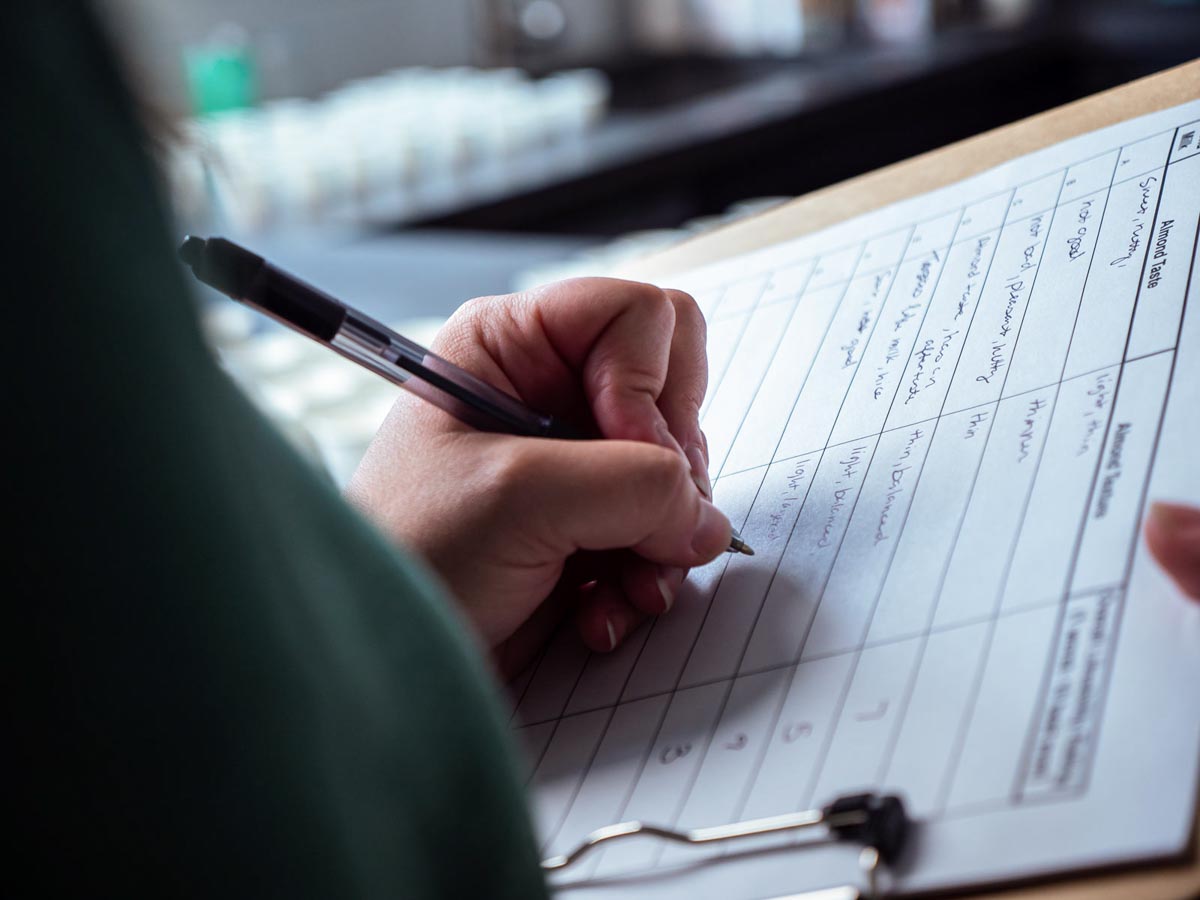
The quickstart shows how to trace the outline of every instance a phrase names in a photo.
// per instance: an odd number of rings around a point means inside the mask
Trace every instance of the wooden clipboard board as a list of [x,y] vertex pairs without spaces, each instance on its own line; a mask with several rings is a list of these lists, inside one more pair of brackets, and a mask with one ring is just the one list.
[[[1200,97],[1200,59],[811,193],[779,207],[688,240],[681,244],[624,265],[617,275],[669,285],[671,274],[820,230],[844,220],[966,178],[1012,159],[1076,136]],[[1017,887],[975,895],[1004,900],[1179,900],[1200,897],[1200,822],[1194,824],[1190,858],[1173,864],[1067,878],[1034,887]],[[1196,686],[1180,685],[1181,690],[1197,690]]]

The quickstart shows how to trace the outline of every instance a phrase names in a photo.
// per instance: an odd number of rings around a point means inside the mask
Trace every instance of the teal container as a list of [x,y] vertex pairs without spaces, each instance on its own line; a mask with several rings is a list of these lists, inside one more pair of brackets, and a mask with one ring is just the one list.
[[187,49],[184,60],[186,76],[194,114],[201,115],[251,107],[257,102],[257,69],[247,46],[207,46]]

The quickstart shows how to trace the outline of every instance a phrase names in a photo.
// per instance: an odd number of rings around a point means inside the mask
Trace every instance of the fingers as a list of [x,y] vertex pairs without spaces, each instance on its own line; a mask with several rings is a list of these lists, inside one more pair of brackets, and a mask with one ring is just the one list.
[[576,618],[580,636],[589,648],[597,652],[608,652],[615,649],[648,618],[668,612],[686,576],[686,568],[656,565],[630,555],[618,565],[612,574],[619,578],[619,584],[606,578],[593,585],[582,596]]
[[558,415],[579,413],[582,400],[584,417],[593,420],[603,437],[651,442],[680,452],[688,462],[696,486],[711,499],[706,442],[699,425],[699,410],[707,387],[706,327],[699,307],[688,294],[634,282],[602,278],[582,278],[551,284],[523,294],[477,299],[463,307],[440,334],[435,348],[453,361],[517,395],[535,407]]
[[611,582],[600,581],[583,590],[576,616],[576,622],[579,633],[586,646],[595,652],[606,653],[613,650],[646,619],[646,614],[634,608],[619,587]]
[[549,639],[575,603],[578,592],[577,583],[564,579],[555,589],[512,634],[493,648],[493,661],[500,678],[505,681],[510,680],[526,668]]
[[545,287],[533,295],[549,343],[579,373],[596,422],[605,437],[672,445],[667,424],[657,404],[667,378],[675,327],[675,306],[665,292],[651,285],[610,279],[592,278],[572,280]]
[[627,441],[560,441],[513,439],[495,445],[494,464],[502,469],[491,477],[500,494],[493,498],[498,510],[520,514],[522,531],[532,540],[539,541],[548,557],[566,558],[579,550],[631,549],[653,563],[682,567],[702,566],[729,547],[730,521],[697,491],[681,454],[649,444]]
[[681,567],[653,564],[630,553],[609,554],[608,570],[599,574],[599,580],[581,593],[576,622],[579,633],[585,644],[595,652],[608,652],[616,648],[648,618],[669,612],[688,571]]
[[1165,570],[1188,596],[1200,600],[1200,509],[1186,506],[1159,502],[1152,505],[1145,527],[1146,541],[1151,552]]
[[[551,595],[506,639],[493,648],[493,662],[502,680],[508,681],[524,670],[554,633],[564,618],[570,616],[583,642],[595,652],[605,653],[617,648],[645,619],[670,609],[662,600],[664,588],[657,581],[665,578],[667,595],[673,597],[679,588],[685,570],[668,568],[665,575],[657,575],[658,568],[626,551],[599,553],[579,553],[568,559],[561,578]],[[630,565],[645,568],[649,580],[627,578]]]
[[635,556],[630,556],[624,560],[620,570],[620,580],[625,596],[633,607],[648,615],[658,615],[668,612],[674,604],[675,598],[687,574],[687,568],[650,562]]
[[[595,652],[606,653],[615,649],[649,617],[668,611],[686,571],[679,567],[656,566],[626,552],[597,554],[577,554],[572,560],[588,559],[585,566],[568,564],[564,576],[547,602],[506,641],[493,651],[497,666],[504,677],[509,678],[524,668],[552,633],[566,608],[574,607],[575,626],[585,645]],[[585,571],[594,576],[585,582],[579,582],[579,574]]]
[[[686,306],[683,294],[663,291],[651,285],[605,278],[584,278],[564,281],[521,294],[475,300],[460,309],[440,335],[435,348],[449,359],[494,382],[511,388],[528,404],[559,415],[582,394],[602,435],[611,438],[645,441],[677,448],[660,405],[675,347],[676,308]],[[697,376],[703,378],[703,332],[696,332],[697,309],[689,314],[685,343],[688,359],[680,352],[680,364],[691,375],[674,377],[669,397],[703,393],[704,386],[692,384]],[[669,401],[672,411],[679,404]]]
[[[689,568],[708,562],[729,547],[730,523],[711,503],[706,442],[698,423],[707,380],[705,320],[688,294],[614,279],[576,279],[522,294],[476,300],[464,307],[439,335],[435,351],[543,411],[561,415],[583,427],[594,426],[609,442],[514,442],[481,465],[484,483],[496,486],[483,507],[482,520],[510,531],[544,568],[582,551],[623,550],[579,600],[578,625],[589,647],[607,651],[646,618],[669,610]],[[536,640],[545,630],[541,621],[532,624],[499,655],[501,665],[526,657],[526,636]]]

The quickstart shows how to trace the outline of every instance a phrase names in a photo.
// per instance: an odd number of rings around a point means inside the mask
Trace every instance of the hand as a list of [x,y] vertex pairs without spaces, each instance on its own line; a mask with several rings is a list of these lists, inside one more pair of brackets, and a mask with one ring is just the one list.
[[460,308],[438,335],[433,351],[543,412],[547,412],[610,440],[570,441],[522,438],[474,431],[440,410],[407,394],[398,399],[351,481],[346,495],[394,539],[423,556],[450,588],[506,675],[519,671],[566,613],[574,613],[581,637],[592,650],[609,652],[647,616],[668,611],[689,567],[707,563],[728,548],[731,524],[711,503],[706,443],[697,416],[706,387],[705,325],[696,303],[686,294],[613,279],[577,279],[514,295],[477,299]]
[[1184,592],[1192,598],[1200,600],[1200,509],[1186,506],[1159,502],[1152,505],[1145,526],[1145,533],[1148,546],[1153,555]]

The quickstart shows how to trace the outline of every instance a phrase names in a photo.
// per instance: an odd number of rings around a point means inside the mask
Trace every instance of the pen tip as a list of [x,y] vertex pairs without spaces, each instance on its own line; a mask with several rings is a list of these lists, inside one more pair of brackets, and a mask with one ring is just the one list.
[[755,551],[744,541],[740,533],[735,528],[732,532],[728,552],[741,553],[750,556],[755,555]]

